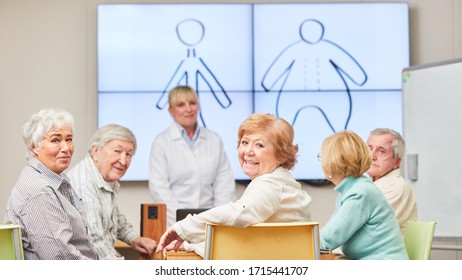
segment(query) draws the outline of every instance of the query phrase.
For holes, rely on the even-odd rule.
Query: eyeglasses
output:
[[[321,153],[318,153],[317,156],[318,161],[321,161],[321,157],[322,159]]]

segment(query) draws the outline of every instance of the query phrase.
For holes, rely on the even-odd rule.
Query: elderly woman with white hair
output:
[[[74,149],[73,136],[74,120],[71,114],[65,110],[52,108],[45,108],[30,117],[23,125],[23,136],[27,149],[27,162],[10,194],[4,221],[20,225],[22,230],[22,239],[25,259],[46,259],[50,260],[59,259],[98,259],[97,255],[92,246],[87,231],[86,224],[81,215],[84,207],[69,183],[69,178],[63,173],[70,165]]]

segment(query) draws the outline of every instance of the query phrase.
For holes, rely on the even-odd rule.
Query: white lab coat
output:
[[[232,169],[228,158],[224,150],[223,142],[218,134],[204,127],[200,128],[198,138],[192,150],[182,137],[179,125],[174,122],[170,127],[157,136],[152,144],[149,166],[149,187],[154,203],[165,203],[167,208],[167,226],[172,225],[176,220],[176,209],[181,208],[210,208],[228,203],[236,199],[236,186]]]

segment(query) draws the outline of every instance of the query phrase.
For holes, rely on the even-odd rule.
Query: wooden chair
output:
[[[158,243],[162,235],[166,230],[166,204],[141,204],[141,221],[140,226],[141,236],[150,238],[154,240]],[[141,254],[139,258],[144,260],[151,259],[162,259],[162,253],[157,253],[159,254],[155,254],[151,257]]]
[[[298,260],[302,259],[309,260],[320,259],[319,227],[319,223],[311,222],[305,223],[260,223],[245,228],[239,227],[210,224],[206,224],[206,235],[205,254],[204,259],[209,260]]]
[[[404,240],[407,252],[410,260],[429,260],[430,256],[436,223],[436,222],[409,221],[406,225],[406,230],[404,236]]]

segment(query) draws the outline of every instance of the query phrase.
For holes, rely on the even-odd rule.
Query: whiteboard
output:
[[[411,181],[415,192],[418,209],[418,219],[422,221],[437,221],[435,236],[444,237],[462,237],[462,116],[462,59],[405,68],[402,73],[403,97],[403,133],[406,143],[406,155],[417,155],[417,180]],[[410,161],[405,162],[406,171],[411,170]]]

